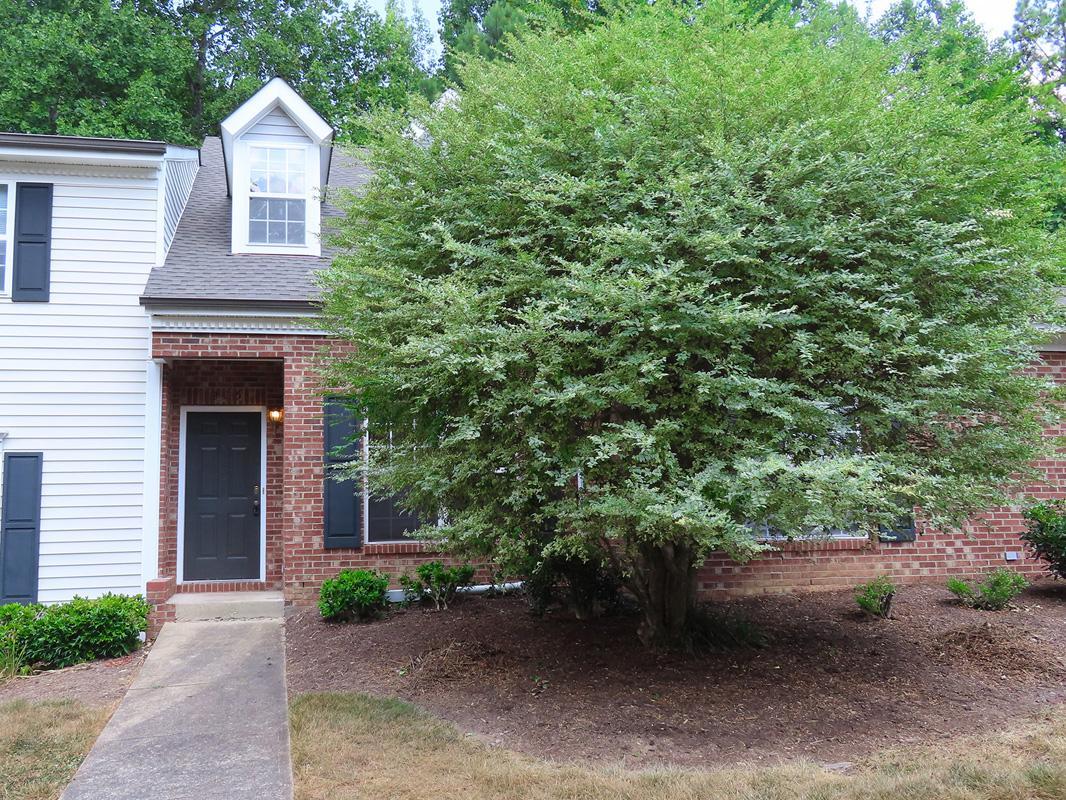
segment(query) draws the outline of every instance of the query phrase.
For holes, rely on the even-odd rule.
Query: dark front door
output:
[[[260,578],[261,415],[254,412],[188,412],[186,423],[185,496],[184,519],[184,580],[222,580],[255,579]]]

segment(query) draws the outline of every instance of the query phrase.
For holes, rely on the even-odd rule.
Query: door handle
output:
[[[260,508],[260,487],[257,483],[253,488],[253,511],[255,516],[259,516]]]

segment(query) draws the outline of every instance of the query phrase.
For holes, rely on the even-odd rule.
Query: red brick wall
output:
[[[866,540],[844,540],[828,542],[799,542],[783,545],[778,552],[768,553],[745,565],[738,565],[722,554],[709,560],[699,574],[700,591],[706,598],[718,598],[743,594],[850,587],[884,573],[901,583],[940,581],[950,575],[972,576],[1000,566],[1008,566],[1031,576],[1042,574],[1045,566],[1027,552],[1018,536],[1026,527],[1019,508],[995,508],[977,515],[962,532],[924,531],[911,543],[873,543]],[[1066,450],[1060,448],[1055,456],[1037,461],[1036,465],[1045,475],[1044,482],[1027,487],[1027,492],[1039,499],[1066,498]],[[1057,383],[1066,385],[1066,352],[1046,352],[1033,367],[1033,373],[1051,378]],[[1050,438],[1066,436],[1066,424],[1048,428],[1044,435]],[[1018,553],[1018,561],[1007,561],[1004,555],[1009,552]]]
[[[375,568],[396,578],[428,559],[423,546],[417,543],[369,544],[360,549],[323,549],[323,510],[324,452],[321,397],[324,392],[316,367],[317,358],[330,344],[324,337],[288,335],[251,336],[232,334],[156,334],[153,343],[153,357],[173,359],[164,371],[164,417],[160,551],[160,575],[175,575],[177,531],[178,423],[181,405],[260,405],[284,407],[283,424],[269,425],[267,494],[268,532],[268,585],[282,585],[287,600],[305,605],[315,601],[322,580],[345,568]]]
[[[268,582],[280,582],[290,603],[313,603],[322,580],[349,566],[380,569],[395,577],[431,556],[418,544],[369,544],[358,550],[327,550],[323,549],[323,441],[320,382],[316,368],[317,355],[337,345],[325,337],[289,335],[201,334],[154,334],[153,356],[175,360],[164,372],[164,435],[161,480],[164,488],[160,540],[160,575],[172,575],[176,559],[177,426],[181,404],[276,405],[280,399],[285,411],[284,423],[272,427],[268,450]],[[860,540],[791,543],[742,566],[721,555],[710,558],[700,573],[700,590],[705,597],[849,586],[883,573],[902,581],[941,580],[948,574],[969,574],[1008,563],[1029,573],[1037,573],[1041,566],[1027,556],[1016,534],[1024,527],[1018,512],[998,508],[972,524],[967,534],[922,533],[915,543],[881,544]],[[1039,496],[1063,496],[1066,459],[1054,458],[1040,464],[1055,486],[1032,487]],[[1066,382],[1066,354],[1050,353],[1036,368]],[[1005,551],[1019,552],[1019,562],[1005,562]]]
[[[174,360],[163,367],[163,406],[162,417],[160,530],[159,541],[159,575],[177,576],[178,494],[181,407],[190,406],[259,406],[278,409],[282,404],[282,361],[252,360],[242,361],[209,359],[205,360]],[[266,585],[280,589],[282,572],[282,429],[268,421],[266,451],[267,478],[265,510],[266,520]]]

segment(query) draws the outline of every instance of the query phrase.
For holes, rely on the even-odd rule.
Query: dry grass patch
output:
[[[708,771],[672,770],[640,771],[552,763],[489,747],[402,701],[351,694],[306,694],[295,699],[290,713],[297,800],[348,800],[352,799],[423,800],[427,797],[462,797],[466,800],[549,800],[840,800],[1061,800],[1066,797],[1066,714],[1061,707],[1012,734],[960,738],[953,746],[886,754],[859,764],[845,775],[810,764]]]
[[[0,706],[0,800],[54,800],[68,784],[94,742],[108,717],[108,709],[92,708],[70,701],[32,703],[22,700]]]

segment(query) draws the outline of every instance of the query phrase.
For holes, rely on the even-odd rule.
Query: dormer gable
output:
[[[321,254],[321,203],[329,169],[334,131],[283,79],[273,78],[221,123],[221,129],[228,190],[231,198],[231,252],[236,253],[261,253],[317,256]]]

